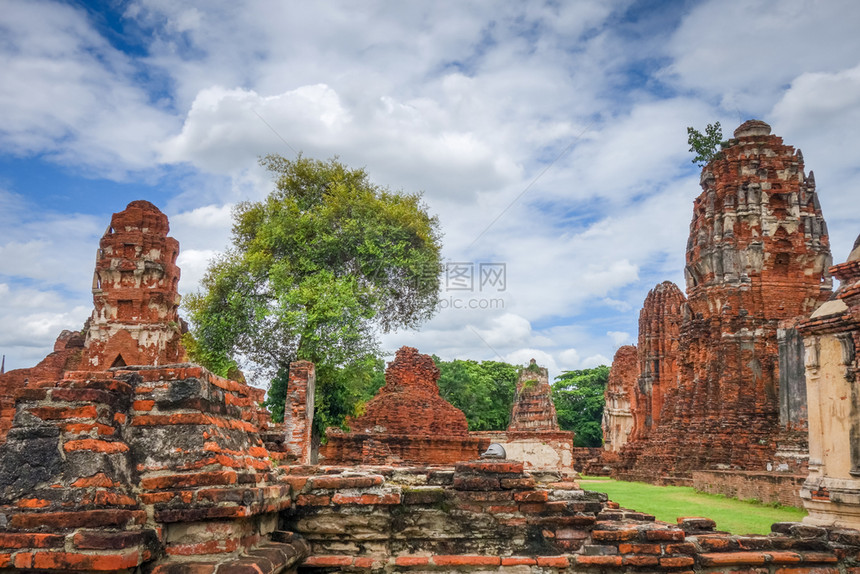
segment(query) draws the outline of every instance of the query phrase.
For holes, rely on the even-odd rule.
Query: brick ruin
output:
[[[687,300],[669,284],[661,285],[664,302],[650,294],[640,317],[641,400],[636,406],[649,404],[645,413],[633,416],[644,423],[643,430],[622,454],[616,474],[629,479],[670,482],[689,482],[693,470],[764,471],[768,466],[801,470],[804,445],[796,442],[805,429],[805,384],[799,369],[780,371],[779,346],[792,322],[807,316],[826,300],[831,292],[829,239],[815,189],[813,172],[805,176],[802,153],[771,134],[769,125],[753,119],[740,126],[726,147],[701,171],[702,192],[695,201],[686,256]],[[783,449],[791,459],[777,456],[783,439],[790,444]]]
[[[547,369],[537,365],[535,360],[531,358],[529,366],[520,370],[516,385],[508,432],[553,431],[559,431],[556,409],[553,402]]]
[[[666,396],[677,388],[678,372],[678,351],[682,313],[686,299],[675,283],[667,281],[655,286],[647,295],[640,313],[639,324],[639,377],[635,388],[634,409],[634,437],[647,436],[652,428],[660,424]]]
[[[465,414],[440,396],[437,381],[441,373],[429,355],[420,354],[417,349],[405,346],[397,351],[394,361],[389,364],[385,374],[386,383],[372,400],[367,403],[364,415],[346,422],[352,431],[346,432],[332,428],[327,430],[328,443],[319,450],[322,460],[327,464],[406,464],[411,463],[452,464],[458,461],[476,458],[489,442],[469,435]]]
[[[805,346],[805,365],[807,384],[809,435],[809,473],[800,494],[809,513],[807,521],[813,524],[837,525],[860,528],[860,388],[858,384],[860,360],[856,351],[860,345],[860,236],[846,262],[832,267],[830,271],[842,283],[833,298],[823,305],[808,319],[796,325]]]
[[[638,355],[637,348],[632,345],[626,345],[619,348],[615,353],[610,371],[604,396],[605,404],[602,424],[605,450],[614,453],[619,452],[633,434],[635,424],[633,412],[642,412],[635,404],[635,388],[639,374]]]
[[[351,572],[495,572],[511,574],[550,574],[643,572],[785,574],[855,574],[860,571],[860,531],[780,522],[768,536],[737,536],[717,531],[707,518],[679,518],[676,524],[663,523],[646,514],[620,508],[603,494],[582,490],[572,481],[538,483],[521,460],[465,460],[446,465],[404,464],[322,466],[306,464],[313,400],[313,365],[294,362],[288,387],[290,423],[276,427],[259,404],[264,392],[187,363],[132,364],[110,366],[116,357],[147,357],[149,338],[142,337],[138,351],[80,334],[66,334],[43,367],[2,381],[14,404],[14,414],[0,450],[0,572],[119,572],[133,574],[251,574]],[[447,409],[435,416],[435,367],[413,349],[404,348],[389,369],[385,391],[364,422],[407,432],[425,432],[460,419]],[[543,433],[552,415],[530,409],[545,398],[531,395],[524,403],[513,427],[540,421],[527,432]],[[424,410],[429,421],[409,421],[398,409],[404,405]],[[98,369],[86,360],[89,340],[98,341]],[[521,398],[543,385],[539,378],[522,380]],[[171,333],[141,319],[138,332]],[[164,321],[165,315],[153,313],[148,321]],[[67,363],[78,367],[51,375]],[[169,343],[155,348],[174,353]]]
[[[149,202],[136,201],[114,216],[98,251],[93,287],[94,313],[81,333],[63,332],[52,353],[35,368],[11,371],[0,376],[0,391],[14,406],[11,413],[2,412],[5,432],[0,450],[0,570],[119,572],[177,572],[175,564],[192,560],[202,564],[195,572],[214,572],[223,562],[234,566],[269,563],[287,567],[307,555],[307,547],[278,537],[278,512],[291,507],[290,486],[275,479],[277,456],[262,441],[269,428],[269,414],[257,407],[265,392],[212,374],[197,366],[176,361],[184,359],[177,313],[179,269],[175,265],[179,244],[168,236],[168,218]]]
[[[148,201],[133,201],[124,211],[114,214],[97,251],[92,288],[94,311],[81,332],[63,331],[55,343],[53,352],[35,367],[13,370],[0,375],[0,438],[4,438],[14,415],[14,402],[11,398],[15,390],[25,386],[52,384],[63,377],[63,372],[88,368],[103,370],[108,366],[122,366],[128,364],[156,365],[179,362],[185,358],[180,341],[182,320],[178,317],[179,294],[177,290],[180,272],[175,263],[179,247],[176,239],[168,237],[169,227],[167,217]]]
[[[473,436],[483,438],[503,446],[509,458],[523,462],[526,470],[535,475],[568,480],[576,475],[574,468],[574,432],[561,430],[559,426],[547,369],[536,364],[532,358],[529,365],[520,369],[513,399],[509,424],[506,431],[483,431],[469,433]]]
[[[169,228],[167,217],[148,201],[134,201],[123,211],[113,215],[111,223],[100,242],[92,286],[94,310],[86,329],[84,364],[89,368],[101,369],[129,365],[158,365],[180,362],[185,357],[180,341],[179,299],[178,288],[180,273],[176,263],[179,251],[179,243],[167,235]]]
[[[650,289],[639,315],[638,360],[638,375],[631,403],[631,412],[633,424],[629,439],[619,450],[618,456],[607,460],[615,477],[649,481],[657,477],[631,475],[632,468],[641,453],[649,447],[652,430],[660,425],[665,403],[673,401],[669,398],[678,389],[678,350],[680,342],[680,331],[686,298],[674,282],[665,281]]]

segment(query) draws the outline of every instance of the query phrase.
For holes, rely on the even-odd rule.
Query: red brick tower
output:
[[[678,351],[683,309],[686,299],[678,287],[672,282],[666,281],[659,284],[649,292],[643,304],[639,320],[639,379],[635,391],[633,414],[634,420],[633,437],[646,436],[652,428],[659,424],[666,394],[678,386]]]
[[[761,469],[773,458],[779,426],[777,329],[779,321],[809,314],[830,295],[831,279],[827,271],[831,261],[827,231],[815,191],[813,173],[805,177],[802,154],[770,133],[769,125],[753,119],[741,125],[723,150],[704,168],[701,176],[702,192],[695,202],[686,255],[687,303],[680,331],[678,388],[652,437],[652,447],[642,454],[636,464],[638,471],[653,475],[686,475],[693,469],[720,468]]]
[[[605,450],[614,452],[618,452],[633,436],[634,424],[633,411],[635,407],[634,402],[635,391],[639,370],[637,347],[629,344],[621,347],[615,352],[604,395],[605,403],[602,423]]]
[[[154,205],[146,201],[134,201],[123,211],[113,215],[111,223],[100,242],[93,281],[94,310],[88,326],[83,365],[95,369],[105,369],[116,366],[135,365],[161,365],[183,361],[185,354],[180,342],[179,296],[177,290],[180,272],[176,264],[179,248],[178,242],[167,235],[169,228],[167,217]]]
[[[552,398],[552,394],[548,379],[548,373],[546,369],[537,365],[533,358],[528,367],[521,370],[517,382],[508,431],[558,431],[557,413]]]

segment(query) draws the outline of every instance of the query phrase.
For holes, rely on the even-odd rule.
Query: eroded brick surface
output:
[[[677,382],[663,388],[659,420],[654,421],[654,393],[652,385],[650,415],[653,427],[623,455],[622,476],[653,481],[661,477],[689,477],[691,470],[721,468],[760,470],[775,459],[779,426],[777,332],[780,321],[807,316],[830,296],[830,252],[826,226],[818,202],[813,174],[805,175],[802,154],[772,134],[767,124],[752,120],[739,127],[730,143],[704,168],[701,176],[702,193],[695,201],[686,257],[687,300],[682,309],[677,352]],[[671,359],[671,346],[655,352],[640,343],[640,353]],[[664,337],[671,341],[673,323],[667,322]],[[658,377],[664,366],[646,366]]]
[[[508,431],[558,431],[557,413],[552,398],[552,393],[546,368],[539,367],[533,358],[529,365],[520,371],[517,382]]]
[[[637,349],[634,345],[624,345],[617,350],[612,363],[604,395],[605,399],[604,413],[602,422],[604,439],[604,446],[607,451],[618,452],[627,442],[634,432],[634,421],[633,412],[637,410],[635,404],[635,388],[639,373],[639,363]]]
[[[437,381],[440,373],[430,356],[421,354],[415,348],[403,347],[396,354],[395,360],[389,364],[385,375],[386,383],[367,405],[363,416],[347,421],[352,432],[344,433],[334,428],[327,431],[328,443],[320,449],[321,459],[328,464],[352,463],[357,464],[404,463],[447,464],[476,458],[488,441],[469,436],[465,414],[439,396]]]

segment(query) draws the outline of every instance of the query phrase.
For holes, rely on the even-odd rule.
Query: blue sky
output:
[[[262,153],[303,154],[365,167],[375,181],[395,189],[424,192],[425,201],[442,222],[446,258],[453,262],[506,263],[505,291],[443,292],[448,307],[418,331],[389,334],[381,339],[386,352],[406,343],[445,358],[503,359],[523,363],[533,356],[553,372],[608,363],[619,345],[636,341],[639,308],[648,290],[664,279],[682,284],[682,265],[693,200],[699,192],[698,173],[687,150],[686,127],[721,121],[726,135],[747,118],[766,120],[787,143],[803,149],[807,171],[814,170],[836,262],[844,259],[860,229],[860,157],[860,7],[851,1],[745,1],[409,2],[315,2],[118,0],[64,2],[7,0],[0,16],[0,114],[0,319],[0,347],[9,369],[33,365],[47,353],[60,330],[80,328],[91,310],[90,284],[96,246],[112,214],[136,198],[152,201],[170,216],[172,234],[181,242],[182,292],[194,291],[207,263],[229,241],[230,209],[236,202],[264,198],[272,183],[255,161]]]

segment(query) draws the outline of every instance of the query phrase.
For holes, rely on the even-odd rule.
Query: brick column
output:
[[[315,376],[315,365],[308,361],[298,361],[290,364],[289,371],[289,377],[284,415],[287,452],[296,458],[296,464],[312,464],[312,453],[311,438],[314,410]]]

